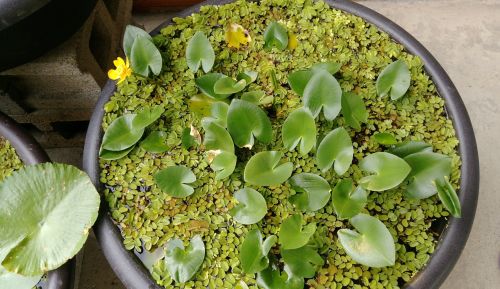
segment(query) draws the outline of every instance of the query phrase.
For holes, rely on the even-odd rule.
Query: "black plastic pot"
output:
[[[426,71],[431,77],[434,82],[441,97],[445,99],[446,107],[449,117],[452,121],[460,142],[459,153],[462,160],[460,189],[459,194],[462,207],[462,219],[450,218],[443,231],[436,249],[426,267],[417,274],[404,288],[409,289],[431,289],[438,288],[449,274],[461,254],[469,235],[473,223],[477,202],[479,187],[479,163],[476,142],[472,126],[466,109],[455,86],[445,71],[428,50],[407,32],[388,19],[374,11],[357,3],[346,0],[325,0],[330,6],[361,17],[387,33],[396,41],[400,43],[411,53],[420,57],[424,62]],[[139,259],[132,252],[125,249],[121,235],[104,204],[94,229],[103,251],[111,266],[126,287],[130,289],[159,288]],[[84,168],[98,188],[103,187],[99,182],[100,174],[98,154],[102,136],[101,126],[104,113],[103,107],[115,90],[115,84],[109,81],[103,89],[95,110],[92,116],[87,134],[84,153]],[[233,0],[209,0],[176,14],[175,17],[184,17],[198,11],[200,6],[214,4],[219,5],[229,3]],[[162,27],[170,24],[170,19],[155,30],[150,34],[157,34]]]
[[[26,132],[22,127],[13,120],[4,114],[0,112],[0,136],[8,140],[15,149],[18,155],[25,165],[31,165],[50,161],[50,159],[42,148],[31,135]],[[42,289],[71,289],[74,281],[75,263],[74,258],[59,268],[48,273],[46,282],[40,282]]]

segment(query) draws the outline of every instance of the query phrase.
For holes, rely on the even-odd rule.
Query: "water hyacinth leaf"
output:
[[[269,24],[264,33],[264,42],[265,40],[264,49],[271,49],[275,47],[280,50],[286,49],[288,45],[288,33],[286,28],[281,24],[275,21],[274,21]]]
[[[350,222],[357,231],[346,229],[339,229],[338,234],[339,240],[347,254],[356,262],[369,267],[383,267],[395,265],[395,247],[394,240],[386,226],[382,222],[376,218],[365,214],[358,214],[350,219]]]
[[[143,37],[151,41],[152,41],[152,38],[147,32],[140,28],[132,25],[127,25],[124,33],[123,40],[123,49],[125,53],[126,56],[130,59],[131,59],[131,53],[133,44],[135,40],[139,37]]]
[[[260,221],[266,215],[267,211],[267,205],[264,197],[257,191],[251,188],[244,188],[237,191],[234,195],[239,204],[229,211],[232,217],[238,222],[245,225],[254,224]]]
[[[300,108],[295,110],[291,113],[289,115],[283,124],[282,129],[282,138],[285,148],[291,151],[300,143],[299,150],[302,155],[306,154],[315,146],[316,142],[316,126],[314,118],[308,110],[304,108]]]
[[[23,167],[4,179],[0,189],[0,227],[2,231],[0,238],[0,255],[5,257],[0,265],[9,271],[28,276],[35,276],[59,267],[75,255],[81,249],[87,238],[89,231],[96,220],[100,201],[100,197],[88,176],[77,168],[70,165],[46,163]]]
[[[180,239],[173,239],[168,242],[166,248],[165,264],[171,278],[178,283],[184,283],[192,279],[201,266],[205,257],[205,246],[200,235],[195,235],[190,241],[190,243],[186,249]]]
[[[402,97],[407,91],[410,85],[411,75],[408,67],[405,62],[401,60],[397,60],[384,68],[378,77],[376,83],[377,93],[381,98],[389,94],[392,100],[396,100]]]
[[[169,146],[165,143],[167,137],[167,133],[162,131],[153,131],[140,143],[140,147],[150,153],[162,153],[168,150],[169,150]]]
[[[238,81],[232,78],[227,76],[223,76],[223,77],[217,80],[214,85],[213,89],[216,94],[233,94],[238,92],[242,90],[246,87],[247,83],[244,79]]]
[[[316,230],[316,223],[310,223],[304,226],[302,224],[302,217],[299,213],[291,216],[284,220],[280,226],[279,235],[279,241],[281,245],[284,250],[296,249],[306,245],[313,234]]]
[[[289,162],[279,164],[283,155],[280,151],[264,151],[256,154],[250,158],[245,167],[244,172],[244,180],[250,184],[264,186],[274,186],[279,185],[286,181],[291,176],[293,169],[293,164]]]
[[[226,28],[225,35],[225,39],[228,46],[228,47],[233,48],[239,49],[241,47],[239,46],[244,46],[251,42],[251,37],[248,31],[242,26],[238,24],[232,23]]]
[[[191,113],[192,113],[200,118],[207,117],[211,115],[211,105],[216,102],[217,102],[217,100],[204,94],[199,94],[190,98],[188,102],[188,106]]]
[[[240,249],[240,259],[241,265],[243,272],[249,274],[253,274],[263,270],[269,266],[269,260],[267,256],[270,250],[276,242],[276,236],[272,235],[268,237],[264,242],[262,234],[259,229],[254,229],[248,233],[243,242]]]
[[[133,125],[136,114],[129,114],[118,117],[114,120],[108,127],[104,134],[101,147],[102,150],[117,151],[123,151],[128,149],[139,141],[142,136],[144,132],[144,127],[138,128]]]
[[[363,208],[367,202],[368,192],[359,186],[354,189],[353,183],[351,179],[344,179],[339,181],[332,191],[332,204],[336,214],[339,219],[348,219],[360,213]]]
[[[352,162],[354,152],[351,139],[347,131],[343,127],[339,127],[328,133],[323,139],[319,145],[316,154],[316,161],[320,169],[324,172],[328,170],[333,164],[335,172],[339,175],[343,175],[349,168]]]
[[[183,198],[188,196],[194,193],[194,189],[188,184],[192,183],[196,181],[196,177],[192,171],[188,168],[184,166],[170,166],[156,173],[155,177],[155,181],[159,188],[164,192],[173,197],[179,198]]]
[[[254,137],[262,143],[267,144],[271,142],[272,138],[272,128],[270,120],[264,111],[256,105],[246,101],[237,99],[233,99],[229,107],[227,118],[228,130],[237,146],[240,147],[252,148],[254,144]]]
[[[373,174],[362,178],[358,183],[364,188],[371,191],[382,191],[394,188],[403,182],[410,172],[411,168],[406,161],[392,154],[384,152],[377,152],[367,156],[361,161],[359,166],[362,170]]]
[[[215,157],[214,157],[212,162],[210,163],[210,167],[217,173],[215,179],[217,180],[224,179],[230,176],[234,171],[237,162],[237,158],[235,154],[230,152],[224,151],[220,151],[222,152],[217,152]]]
[[[443,178],[450,175],[452,168],[451,158],[442,154],[431,152],[419,152],[407,156],[403,159],[411,166],[411,171],[408,177],[409,183],[404,195],[413,198],[421,199],[429,197],[437,193],[438,191],[435,184],[435,180]]]
[[[219,94],[214,91],[214,87],[217,81],[223,78],[228,77],[221,73],[209,73],[195,79],[195,82],[200,91],[207,96],[211,97],[215,99],[220,100],[227,98],[230,94]]]
[[[456,192],[449,181],[447,176],[443,178],[440,178],[436,180],[435,184],[437,188],[438,192],[438,196],[441,201],[446,209],[450,212],[452,216],[459,218],[461,217],[461,204]]]
[[[393,145],[397,143],[397,141],[395,137],[390,133],[382,132],[380,132],[373,135],[373,136],[376,142],[382,145]]]
[[[133,72],[143,76],[148,77],[150,70],[155,75],[159,75],[161,71],[163,63],[161,54],[158,49],[155,45],[150,38],[139,36],[134,40],[131,50],[130,57],[130,61]]]
[[[288,82],[293,91],[295,91],[299,96],[303,96],[305,88],[308,83],[312,77],[314,73],[310,70],[302,70],[300,71],[296,71],[288,75]]]
[[[234,153],[234,146],[233,141],[230,135],[226,129],[218,124],[217,122],[213,121],[209,118],[204,118],[202,121],[202,125],[205,132],[203,145],[204,144],[207,150],[219,150]]]
[[[144,128],[150,125],[160,118],[163,113],[166,110],[161,106],[157,105],[157,106],[146,108],[136,114],[136,116],[133,120],[133,127],[137,129],[142,128]]]
[[[289,180],[291,187],[298,193],[290,197],[290,202],[296,206],[300,211],[316,211],[324,207],[328,202],[330,198],[330,191],[331,189],[329,184],[323,177],[310,173],[301,173],[294,176]]]
[[[306,278],[312,278],[316,275],[316,271],[324,265],[324,260],[318,253],[315,249],[309,246],[304,246],[298,249],[288,250],[282,250],[281,254],[292,275],[299,277]]]
[[[280,273],[280,269],[273,266],[270,266],[263,270],[257,273],[256,281],[259,288],[266,289],[304,289],[304,279],[300,277],[296,276],[291,273],[289,268],[285,265],[284,272]]]
[[[238,81],[245,80],[247,85],[255,81],[257,81],[256,80],[258,76],[258,72],[254,71],[245,71],[243,72],[242,72],[237,75],[237,79]]]
[[[361,96],[350,92],[344,92],[342,95],[341,108],[344,119],[347,125],[357,130],[361,130],[361,123],[366,123],[368,119],[368,112],[366,108],[365,104]]]
[[[207,73],[211,70],[214,64],[215,60],[215,54],[211,44],[206,35],[202,31],[197,31],[193,37],[189,41],[187,45],[186,54],[187,65],[193,73],[197,72],[201,66],[204,72]]]
[[[132,145],[131,147],[121,151],[112,151],[101,148],[99,152],[99,157],[104,160],[115,160],[120,159],[124,157],[130,153],[135,147],[135,145]]]
[[[401,158],[404,158],[409,155],[420,152],[432,152],[432,147],[430,144],[420,141],[408,141],[394,146],[386,151],[397,156]]]
[[[310,110],[314,117],[318,116],[322,109],[324,115],[327,120],[331,121],[336,118],[340,111],[341,107],[341,101],[342,91],[340,86],[336,79],[328,72],[324,70],[317,70],[314,74],[305,87],[303,95],[303,102],[305,107]]]
[[[0,266],[0,289],[31,289],[35,288],[35,286],[40,280],[43,276],[41,274],[34,276],[25,276],[7,271],[7,270]]]
[[[341,67],[341,65],[340,63],[332,62],[323,62],[315,64],[311,67],[311,69],[312,71],[325,70],[328,72],[333,75],[339,71]]]

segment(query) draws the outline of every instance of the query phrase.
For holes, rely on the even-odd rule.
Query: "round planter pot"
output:
[[[25,165],[32,165],[40,163],[49,162],[50,160],[46,153],[33,137],[29,134],[18,124],[13,120],[4,114],[0,112],[0,136],[8,140],[15,149],[19,157]],[[42,289],[71,289],[74,281],[75,264],[75,260],[72,259],[58,269],[48,272],[46,281],[38,283],[40,284]]]
[[[462,218],[449,218],[448,222],[442,225],[443,229],[435,251],[428,263],[416,276],[405,285],[405,289],[429,289],[438,288],[449,274],[459,257],[465,245],[473,223],[477,202],[479,186],[479,165],[477,148],[473,130],[468,114],[457,90],[445,71],[428,50],[407,32],[388,19],[374,11],[354,2],[343,0],[325,0],[332,7],[360,17],[387,33],[397,42],[403,45],[408,52],[418,56],[422,59],[426,71],[434,82],[441,97],[445,99],[445,103],[449,118],[452,120],[458,138],[460,142],[459,151],[462,162],[459,196],[462,207]],[[151,277],[147,270],[133,252],[125,249],[119,229],[114,223],[109,213],[104,205],[94,229],[103,251],[115,272],[127,288],[133,289],[152,288],[160,288]],[[102,136],[101,126],[104,113],[103,107],[117,87],[110,80],[103,89],[95,110],[91,119],[86,139],[84,154],[84,168],[98,188],[103,188],[100,183],[99,152]],[[197,12],[202,5],[221,5],[234,1],[228,0],[209,0],[176,14],[175,17],[184,17]],[[156,35],[162,27],[170,24],[171,18],[150,34]]]

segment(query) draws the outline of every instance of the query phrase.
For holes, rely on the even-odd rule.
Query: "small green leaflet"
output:
[[[395,137],[390,133],[388,133],[384,132],[374,133],[373,137],[377,143],[378,143],[382,145],[393,145],[397,143],[397,141]]]
[[[287,250],[299,248],[307,244],[309,240],[312,236],[316,230],[316,223],[312,223],[302,226],[302,215],[298,214],[289,217],[283,221],[280,227],[279,234],[279,241],[283,249]]]
[[[193,37],[189,41],[187,45],[186,54],[187,65],[193,73],[197,72],[201,66],[204,72],[207,73],[211,70],[214,64],[215,60],[215,54],[211,44],[205,34],[201,31],[197,31]]]
[[[396,100],[404,96],[410,85],[411,75],[408,67],[405,62],[401,60],[397,60],[384,68],[378,77],[376,83],[377,93],[381,98],[389,94],[392,100]]]
[[[120,159],[124,157],[130,153],[135,147],[135,145],[132,146],[122,151],[111,151],[104,149],[101,147],[99,154],[99,157],[104,160],[115,160]]]
[[[195,82],[197,86],[203,94],[210,97],[215,99],[220,100],[227,98],[231,93],[221,94],[216,93],[214,89],[215,84],[221,79],[222,79],[228,76],[223,75],[225,74],[219,73],[209,73],[195,79]]]
[[[319,145],[316,154],[316,161],[320,169],[324,172],[328,170],[333,164],[335,172],[339,175],[343,175],[349,168],[352,162],[354,152],[351,140],[349,134],[343,127],[339,127],[328,133],[323,139]]]
[[[260,221],[266,215],[267,211],[267,206],[266,201],[262,195],[257,191],[251,188],[244,188],[237,191],[234,195],[239,204],[229,211],[232,217],[238,222],[245,225],[254,224]]]
[[[269,24],[264,33],[264,39],[265,43],[264,48],[269,50],[275,47],[280,50],[283,50],[287,48],[289,39],[288,38],[288,33],[286,28],[281,24],[275,21],[274,21]]]
[[[410,172],[411,168],[406,161],[392,154],[384,152],[377,152],[367,156],[360,162],[359,166],[362,170],[373,174],[362,178],[358,183],[364,188],[371,191],[382,191],[394,188],[403,182]]]
[[[332,204],[335,212],[339,219],[348,219],[360,213],[363,208],[367,202],[368,192],[359,186],[355,188],[353,187],[353,183],[351,179],[344,179],[339,181],[332,191]]]
[[[289,180],[291,187],[298,193],[290,197],[290,202],[296,206],[300,211],[316,211],[324,207],[328,202],[330,198],[330,191],[331,189],[329,184],[323,177],[310,173],[301,173],[294,176]]]
[[[166,248],[165,265],[172,279],[177,283],[184,283],[192,279],[201,266],[205,257],[205,246],[202,239],[198,234],[191,239],[189,246],[186,249],[180,239],[171,239],[167,244]]]
[[[444,207],[450,212],[453,217],[460,218],[461,216],[461,204],[456,192],[453,188],[447,177],[436,180],[435,184],[437,188],[439,198],[443,204]]]
[[[316,143],[316,126],[314,118],[308,110],[304,108],[300,108],[295,110],[291,113],[289,115],[283,124],[282,129],[282,137],[283,143],[286,148],[291,151],[300,143],[299,150],[302,155],[306,154],[313,148]]]
[[[325,119],[331,121],[336,118],[341,109],[341,103],[342,91],[340,86],[336,79],[331,74],[325,70],[317,70],[304,88],[303,101],[304,106],[312,113],[315,118],[319,115],[322,109]]]
[[[273,266],[269,266],[264,270],[257,273],[256,281],[259,288],[266,289],[304,289],[304,279],[300,277],[295,276],[290,272],[290,268],[286,265],[282,274],[279,269]]]
[[[188,196],[194,193],[194,189],[189,185],[186,185],[196,181],[196,177],[192,171],[188,168],[184,166],[172,166],[164,169],[155,174],[155,181],[159,188],[164,192],[173,197],[179,198],[183,198]]]
[[[150,153],[162,153],[168,150],[169,150],[169,146],[165,143],[167,137],[167,133],[162,131],[153,131],[140,143],[140,147]]]
[[[152,41],[148,38],[142,36],[138,36],[134,41],[131,50],[130,59],[130,63],[133,71],[141,76],[148,77],[150,70],[155,75],[159,75],[161,71],[163,63],[161,54],[158,49]]]
[[[241,100],[243,100],[247,101],[256,105],[268,105],[272,103],[274,99],[275,98],[271,95],[266,95],[265,91],[258,90],[256,91],[250,91],[242,93],[241,98]]]
[[[237,158],[235,154],[230,152],[224,151],[210,151],[208,152],[216,154],[213,160],[210,164],[210,166],[216,173],[216,180],[224,179],[230,176],[234,171],[237,162]]]
[[[316,250],[309,246],[304,246],[297,249],[289,250],[281,250],[281,254],[292,275],[303,278],[313,278],[315,275],[317,270],[324,265],[324,261],[322,257],[318,254]]]
[[[338,234],[339,240],[347,254],[356,262],[369,267],[383,267],[395,265],[395,246],[393,238],[389,231],[381,221],[374,217],[364,214],[358,214],[350,219],[350,222],[357,231],[346,229],[339,229]]]
[[[213,89],[216,94],[222,95],[226,95],[226,94],[230,95],[241,91],[246,87],[247,83],[244,79],[238,81],[232,78],[227,76],[224,76],[220,78],[215,82]]]
[[[286,181],[291,176],[293,169],[293,164],[290,162],[279,164],[282,157],[283,153],[276,151],[264,151],[256,154],[250,158],[245,167],[244,172],[244,180],[251,184],[263,186],[274,186],[279,185]]]
[[[408,141],[395,145],[386,151],[397,156],[401,158],[404,158],[409,155],[419,152],[432,152],[432,147],[431,145],[421,141]]]
[[[254,71],[245,71],[243,72],[242,72],[237,75],[237,79],[238,81],[243,80],[245,80],[247,85],[253,82],[255,82],[258,76],[258,72]]]
[[[272,235],[268,237],[263,242],[263,237],[259,229],[254,229],[248,233],[240,248],[240,259],[241,265],[243,272],[249,274],[253,274],[263,270],[269,266],[269,258],[267,257],[269,252],[276,242],[276,236]]]
[[[361,96],[350,92],[344,92],[342,95],[341,106],[341,110],[345,120],[346,124],[358,131],[361,129],[361,123],[366,123],[368,118],[368,112]]]
[[[267,144],[271,142],[273,133],[272,132],[272,125],[266,113],[256,105],[246,101],[237,99],[233,99],[229,107],[227,118],[227,128],[232,137],[235,144],[239,147],[245,147],[251,149],[254,144],[254,137],[262,143]]]

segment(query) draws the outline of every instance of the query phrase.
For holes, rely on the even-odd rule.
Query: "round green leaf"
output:
[[[188,168],[184,166],[172,166],[164,169],[155,174],[155,181],[159,188],[164,192],[173,197],[180,198],[186,197],[194,193],[194,190],[191,186],[187,185],[196,181],[196,177],[192,171]]]
[[[397,156],[401,158],[405,158],[407,156],[418,152],[422,152],[426,151],[428,152],[432,152],[432,147],[431,145],[424,142],[418,141],[409,141],[402,143],[392,147],[386,151]]]
[[[191,113],[201,118],[210,116],[211,112],[210,112],[212,104],[216,102],[217,102],[217,100],[204,94],[199,94],[190,98],[188,102],[188,106]]]
[[[230,213],[237,222],[247,225],[256,223],[260,221],[266,215],[267,211],[267,205],[265,200],[263,196],[257,191],[251,188],[243,188],[235,193],[234,196],[237,200],[239,204],[229,211]]]
[[[142,136],[144,132],[144,127],[140,128],[136,128],[133,124],[136,114],[128,114],[119,117],[114,120],[108,127],[104,134],[102,143],[101,150],[118,151],[123,151],[130,148],[139,141]]]
[[[178,283],[184,283],[192,279],[201,266],[205,257],[205,246],[202,239],[198,234],[191,239],[189,246],[185,249],[181,240],[177,239],[173,239],[168,242],[166,248],[165,265],[172,279]]]
[[[341,101],[342,91],[340,86],[336,79],[328,72],[324,70],[317,70],[307,84],[304,90],[303,99],[304,106],[311,111],[314,117],[318,116],[322,109],[324,115],[327,120],[332,121],[339,114],[341,107]]]
[[[351,140],[349,134],[343,127],[339,127],[328,133],[323,139],[319,145],[316,154],[316,160],[319,168],[324,172],[328,170],[333,164],[335,172],[339,175],[343,175],[349,168],[352,162],[354,152]]]
[[[241,100],[247,101],[256,105],[263,105],[271,103],[273,98],[272,96],[266,96],[266,92],[259,90],[258,91],[254,91],[244,92],[241,96]],[[270,98],[271,102],[268,102]]]
[[[383,145],[393,145],[397,143],[397,141],[395,137],[390,133],[382,132],[378,132],[380,133],[375,133],[373,136],[376,142]]]
[[[230,135],[226,129],[210,119],[204,118],[202,121],[202,125],[205,132],[204,139],[204,144],[207,150],[219,150],[234,153],[234,146],[233,141]]]
[[[279,269],[273,266],[270,266],[263,270],[257,273],[256,281],[259,288],[266,289],[304,289],[304,279],[300,277],[293,275],[288,267],[289,266],[285,266],[285,272],[281,273]]]
[[[325,70],[331,74],[333,75],[339,71],[341,67],[341,64],[334,62],[322,62],[320,63],[314,64],[311,68],[312,71]]]
[[[291,186],[297,193],[297,194],[290,197],[290,202],[302,211],[316,211],[324,207],[328,202],[330,198],[330,191],[331,189],[329,184],[323,177],[309,173],[301,173],[293,176],[289,181]]]
[[[305,88],[308,83],[312,77],[314,73],[313,71],[309,70],[300,70],[302,71],[297,71],[292,73],[288,75],[288,82],[293,91],[295,91],[298,95],[303,96]]]
[[[247,85],[255,81],[257,81],[256,80],[258,76],[258,72],[254,71],[244,71],[246,72],[242,72],[237,75],[237,79],[238,81],[243,80],[245,80]]]
[[[405,94],[409,87],[411,78],[410,72],[408,67],[405,62],[401,60],[397,60],[386,67],[382,71],[378,77],[376,84],[377,94],[381,97],[388,95],[390,96],[392,100],[396,100],[400,98]]]
[[[148,152],[153,153],[162,153],[168,150],[169,150],[169,146],[165,143],[165,141],[167,137],[167,133],[162,131],[153,131],[140,143],[140,147],[142,148]]]
[[[405,194],[410,197],[420,199],[430,197],[438,192],[435,184],[435,180],[443,178],[450,175],[452,168],[451,158],[442,154],[430,152],[419,152],[407,156],[403,159],[411,166],[411,171],[408,177],[409,183]]]
[[[0,265],[0,289],[33,289],[40,280],[43,275],[30,276],[30,277],[25,276],[13,273],[6,270]]]
[[[263,242],[263,237],[259,229],[254,229],[248,233],[243,242],[240,249],[240,259],[241,265],[243,272],[249,274],[253,274],[263,270],[269,266],[269,260],[267,256],[270,250],[276,242],[276,236],[272,235],[267,238]]]
[[[219,100],[227,98],[230,94],[219,94],[214,91],[214,87],[218,80],[219,80],[226,77],[228,77],[221,73],[209,73],[195,79],[195,82],[197,86],[201,91],[204,94],[215,99]]]
[[[0,255],[5,257],[1,265],[11,272],[29,276],[39,275],[50,270],[58,268],[77,253],[82,247],[86,240],[90,229],[96,220],[100,201],[99,195],[86,174],[73,166],[60,164],[45,163],[36,165],[24,167],[5,179],[0,186],[0,225],[2,229],[0,236]]]
[[[150,69],[156,76],[160,74],[163,64],[162,57],[158,49],[151,40],[151,37],[138,36],[134,41],[131,49],[130,56],[130,63],[133,71],[145,77],[148,77]]]
[[[366,172],[373,173],[373,175],[366,176],[359,180],[359,184],[366,189],[372,191],[382,191],[394,188],[403,182],[410,172],[411,168],[406,161],[392,154],[384,152],[378,152],[366,156],[360,163],[359,167]]]
[[[133,121],[133,128],[138,129],[145,128],[153,123],[160,118],[163,113],[165,110],[162,106],[158,105],[155,106],[146,108],[145,108],[136,114],[136,116]]]
[[[360,213],[363,208],[367,202],[368,192],[359,186],[356,188],[353,187],[353,183],[351,179],[345,179],[339,181],[332,191],[332,201],[333,207],[339,219],[348,219]]]
[[[347,254],[356,262],[369,267],[380,267],[391,266],[395,264],[395,247],[393,238],[384,224],[376,218],[365,214],[359,214],[350,219],[350,222],[357,231],[355,231],[348,229],[339,229],[338,234],[339,240]]]
[[[366,123],[368,118],[368,112],[363,101],[362,97],[350,92],[346,92],[342,94],[341,108],[346,124],[357,130],[361,130],[361,123]]]
[[[293,164],[289,162],[279,164],[280,161],[283,154],[277,151],[264,151],[256,154],[250,158],[245,167],[244,172],[244,180],[249,183],[262,186],[274,186],[279,185],[286,181],[291,176],[293,169]]]
[[[291,216],[284,220],[280,227],[279,234],[279,241],[281,245],[284,250],[296,249],[306,245],[316,230],[316,223],[312,223],[302,226],[302,217],[299,213]]]
[[[282,138],[285,148],[291,151],[300,143],[299,151],[303,155],[307,154],[314,146],[316,143],[316,126],[314,118],[308,110],[304,108],[300,108],[293,111],[287,118],[283,124],[282,131]]]
[[[242,90],[246,87],[247,83],[244,79],[237,81],[231,77],[223,76],[215,82],[213,89],[216,94],[233,94],[238,92]]]
[[[283,50],[287,48],[289,39],[288,38],[288,34],[287,30],[284,26],[277,22],[274,21],[269,24],[264,33],[264,39],[265,43],[264,48],[268,49],[272,49],[274,47],[278,48],[279,50]]]
[[[313,278],[315,275],[317,270],[324,265],[324,261],[322,257],[318,254],[316,250],[308,246],[304,246],[298,249],[288,250],[281,250],[281,254],[284,260],[284,262],[288,267],[291,273],[295,276],[303,278]]]
[[[223,151],[217,154],[211,163],[210,166],[215,172],[217,172],[216,176],[216,180],[224,179],[230,176],[234,171],[237,162],[237,158],[235,154],[231,152]]]
[[[227,118],[227,128],[233,139],[235,144],[239,147],[243,147],[252,148],[254,143],[254,137],[264,144],[270,143],[272,139],[272,128],[271,123],[265,112],[260,108],[254,104],[243,100],[233,99],[229,107]]]
[[[193,73],[197,72],[201,66],[206,74],[211,70],[214,64],[215,60],[215,55],[214,51],[210,42],[204,33],[199,30],[189,41],[187,45],[186,54],[187,65]]]
[[[135,26],[129,25],[127,25],[124,33],[123,40],[123,49],[125,53],[126,56],[130,59],[131,59],[131,52],[134,41],[139,37],[143,37],[152,41],[151,37],[147,32],[140,28]]]
[[[459,218],[461,217],[461,204],[456,192],[453,188],[447,177],[442,178],[438,178],[435,183],[437,188],[439,198],[443,204],[444,207],[450,212],[452,216]]]
[[[212,104],[211,109],[211,116],[215,121],[216,123],[225,128],[227,127],[227,116],[229,108],[229,105],[224,102],[216,102]]]
[[[124,157],[130,153],[135,147],[135,145],[131,146],[131,147],[121,151],[111,151],[104,149],[101,147],[99,154],[100,158],[106,160],[115,160],[120,159]]]

